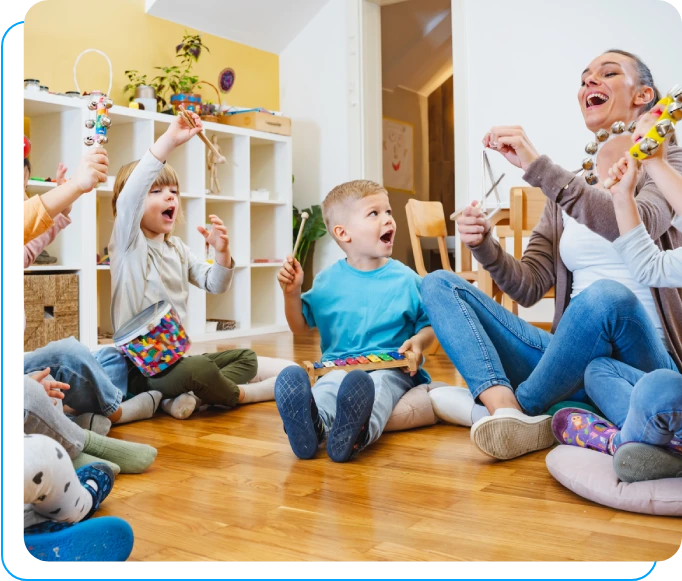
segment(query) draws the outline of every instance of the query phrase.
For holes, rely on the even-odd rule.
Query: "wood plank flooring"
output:
[[[136,535],[132,561],[301,560],[437,560],[594,560],[650,561],[667,559],[679,549],[682,538],[682,519],[638,515],[612,510],[581,499],[557,483],[546,470],[543,451],[501,464],[483,456],[471,445],[468,429],[444,425],[385,435],[350,464],[333,464],[322,450],[313,461],[299,461],[290,450],[274,402],[244,406],[228,412],[202,412],[180,422],[160,412],[154,419],[117,427],[109,435],[156,446],[159,452],[156,462],[143,475],[121,475],[98,515],[117,515],[129,521]],[[259,355],[288,358],[298,362],[319,357],[317,336],[294,338],[289,333],[241,339],[234,342],[194,345],[193,353],[251,346]],[[426,367],[434,379],[465,385],[443,352],[430,357]]]

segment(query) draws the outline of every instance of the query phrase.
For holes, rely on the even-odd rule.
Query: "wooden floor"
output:
[[[547,472],[542,451],[510,462],[494,462],[478,452],[470,442],[468,429],[445,425],[385,435],[350,464],[333,464],[323,450],[311,461],[299,461],[290,450],[274,402],[246,406],[224,413],[203,412],[181,422],[159,413],[154,419],[113,428],[110,436],[151,444],[159,450],[157,461],[144,475],[120,475],[111,494],[97,515],[115,515],[127,519],[136,533],[132,560],[553,560],[651,561],[668,559],[679,549],[682,536],[682,519],[637,515],[608,509],[583,500],[559,485]],[[251,346],[259,355],[289,358],[299,362],[319,355],[316,337],[296,339],[285,333],[242,340],[235,343],[195,345],[194,352]],[[427,369],[435,379],[463,384],[445,355],[430,356]]]

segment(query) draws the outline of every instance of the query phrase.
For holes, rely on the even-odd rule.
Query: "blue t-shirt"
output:
[[[319,328],[323,361],[360,355],[384,353],[398,349],[407,340],[430,324],[422,306],[420,292],[422,278],[399,261],[391,259],[384,266],[372,271],[360,271],[351,266],[343,259],[316,275],[312,289],[302,295],[303,314],[310,328]],[[421,376],[428,382],[431,378],[422,370]]]

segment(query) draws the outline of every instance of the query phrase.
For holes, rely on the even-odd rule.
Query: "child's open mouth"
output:
[[[169,207],[169,208],[162,212],[162,216],[163,216],[165,221],[172,222],[174,218],[175,212],[175,207]]]
[[[593,92],[588,95],[586,99],[586,107],[587,109],[605,104],[609,100],[608,96],[602,93],[598,92]]]
[[[393,242],[394,230],[389,230],[380,237],[380,239],[383,243],[388,245],[392,245]]]

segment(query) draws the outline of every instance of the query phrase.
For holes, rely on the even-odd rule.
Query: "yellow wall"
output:
[[[144,0],[116,0],[106,3],[89,0],[45,0],[31,8],[25,18],[25,78],[37,78],[53,92],[64,92],[75,89],[73,78],[73,65],[78,54],[88,48],[96,48],[107,54],[112,61],[113,71],[113,84],[111,95],[116,104],[127,105],[122,89],[128,81],[123,71],[133,68],[147,74],[149,80],[157,75],[154,66],[170,66],[175,63],[175,46],[180,43],[185,30],[194,35],[195,30],[148,15],[144,11]],[[199,62],[194,64],[192,72],[217,86],[218,73],[226,66],[235,70],[236,80],[231,91],[222,97],[223,101],[234,106],[279,109],[279,62],[278,55],[204,33],[202,40],[211,52],[202,52]],[[102,56],[89,52],[82,57],[78,67],[78,81],[82,91],[95,89],[106,91],[108,84],[108,65]],[[216,103],[217,96],[214,90],[204,86],[201,92],[205,99]],[[108,4],[109,9],[102,9],[102,4]]]

